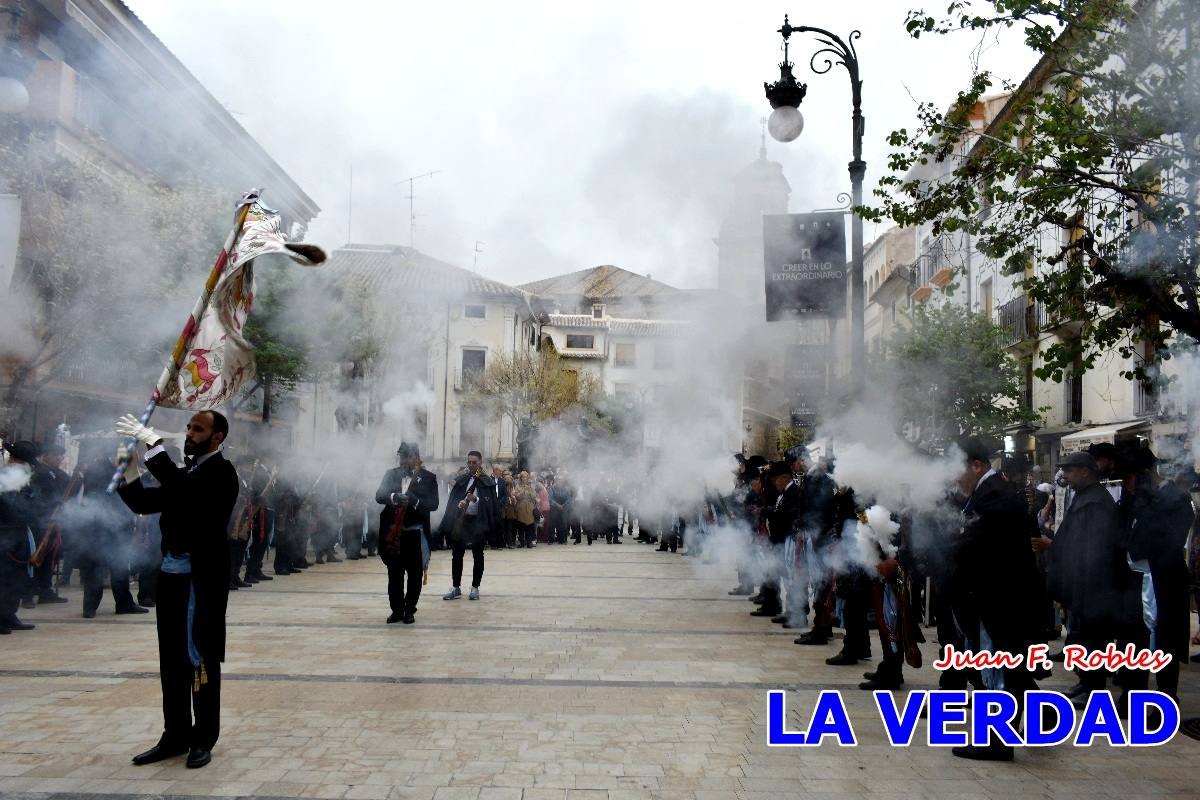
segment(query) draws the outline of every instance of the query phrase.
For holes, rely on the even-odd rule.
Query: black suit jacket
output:
[[[957,598],[961,608],[977,615],[992,638],[995,649],[1020,652],[1036,641],[1044,641],[1042,619],[1045,602],[1045,593],[1031,548],[1031,536],[1036,532],[1023,492],[997,473],[984,480],[967,500],[963,510],[964,519],[954,571],[952,596]]]
[[[159,453],[145,463],[149,471],[161,485],[157,487],[145,487],[141,480],[119,487],[118,494],[132,511],[139,514],[161,513],[162,554],[191,555],[192,579],[196,594],[196,610],[193,627],[194,640],[203,658],[225,660],[225,618],[229,588],[230,558],[226,531],[241,486],[236,471],[232,464],[218,451],[193,470],[177,466],[166,453]]]
[[[418,469],[408,489],[410,500],[405,516],[405,527],[419,525],[427,537],[430,533],[430,514],[438,509],[439,505],[437,478],[435,474],[425,469]],[[393,468],[386,472],[375,495],[376,502],[384,506],[380,513],[380,537],[386,536],[390,529],[396,513],[396,506],[391,504],[390,495],[401,493],[402,482],[405,472],[404,468]]]
[[[793,482],[786,487],[781,498],[777,498],[777,503],[765,512],[770,542],[774,544],[784,543],[794,530],[802,508],[802,490]]]
[[[486,540],[499,523],[499,511],[496,504],[496,492],[494,479],[487,475],[481,475],[476,480],[476,488],[479,501],[478,516],[479,526],[474,530],[465,531],[468,537],[467,546],[477,544],[480,538]],[[439,534],[449,537],[459,514],[458,503],[463,500],[471,477],[469,473],[464,473],[457,478],[450,491],[445,512],[439,527]]]

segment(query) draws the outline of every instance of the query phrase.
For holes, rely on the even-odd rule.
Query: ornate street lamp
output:
[[[19,23],[24,11],[19,0],[9,0],[8,4],[0,9],[0,13],[8,13],[10,28],[4,44],[0,48],[0,114],[15,114],[23,112],[29,105],[29,93],[23,82],[32,70],[33,64],[18,48],[19,36]]]
[[[768,129],[774,138],[782,142],[789,142],[798,137],[803,128],[803,119],[798,108],[806,93],[807,86],[797,82],[792,72],[793,64],[788,59],[789,38],[794,33],[813,33],[820,46],[810,59],[810,67],[815,74],[825,74],[838,64],[846,69],[851,82],[853,157],[849,164],[852,190],[851,337],[851,375],[855,393],[862,389],[865,375],[863,230],[862,219],[856,209],[862,205],[862,189],[866,165],[862,158],[862,142],[864,131],[864,119],[861,109],[861,82],[858,58],[854,43],[861,35],[859,30],[852,31],[846,40],[824,29],[810,26],[791,26],[787,14],[783,25],[778,31],[784,40],[784,60],[780,64],[780,81],[764,84],[766,96],[774,110],[768,123]]]

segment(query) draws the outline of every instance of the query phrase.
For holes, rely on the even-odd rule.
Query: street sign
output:
[[[839,211],[802,214],[764,215],[764,233],[766,321],[774,321],[818,317],[841,318],[846,314],[847,273],[844,213]]]

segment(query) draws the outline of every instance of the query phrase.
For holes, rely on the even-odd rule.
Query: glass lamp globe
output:
[[[4,77],[0,79],[0,113],[9,114],[15,114],[23,112],[29,105],[29,94],[24,84],[14,78]]]
[[[795,140],[803,130],[804,124],[803,116],[796,107],[784,105],[774,109],[769,118],[767,128],[772,137],[779,142],[789,142]]]

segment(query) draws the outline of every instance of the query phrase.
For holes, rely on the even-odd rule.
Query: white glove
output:
[[[126,413],[116,422],[115,431],[119,436],[132,438],[146,445],[151,446],[161,441],[164,437],[153,429],[144,425],[136,418]]]

